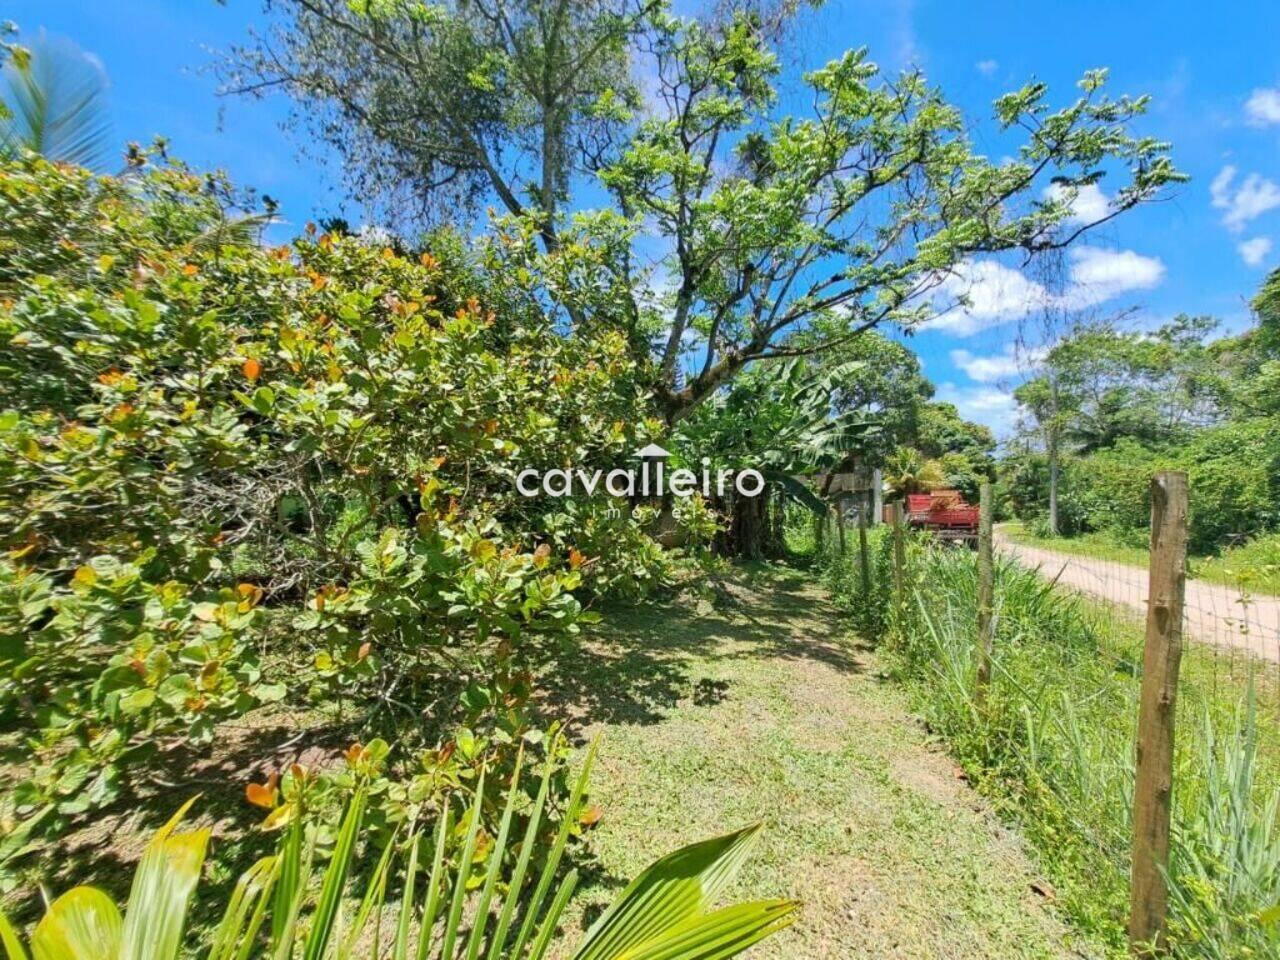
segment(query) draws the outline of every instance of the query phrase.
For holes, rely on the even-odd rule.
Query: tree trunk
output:
[[[1058,494],[1059,474],[1058,447],[1056,438],[1050,442],[1049,457],[1049,491],[1048,514],[1048,531],[1050,536],[1057,536],[1059,532],[1058,511]]]
[[[771,507],[774,503],[773,491],[767,488],[758,497],[744,497],[736,495],[732,496],[729,528],[722,542],[724,554],[746,560],[755,560],[779,558],[783,555],[782,526],[780,518]]]

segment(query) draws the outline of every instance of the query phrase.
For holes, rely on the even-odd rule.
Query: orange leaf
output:
[[[369,655],[371,651],[371,642],[364,642],[359,648],[357,654],[357,661],[361,661]]]
[[[249,783],[246,787],[246,798],[250,804],[267,809],[274,808],[277,796],[278,773],[273,772],[269,777],[266,784]]]
[[[242,371],[245,377],[251,381],[256,381],[261,372],[261,365],[259,361],[253,358],[248,358],[242,366]]]
[[[584,555],[576,548],[571,548],[569,555],[569,562],[570,568],[576,570],[584,563]]]
[[[585,827],[589,827],[593,826],[599,822],[603,815],[603,811],[599,804],[595,804],[585,809],[581,814],[579,818],[580,824]]]

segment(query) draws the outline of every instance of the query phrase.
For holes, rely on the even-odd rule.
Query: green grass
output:
[[[1267,534],[1253,539],[1237,547],[1232,547],[1215,556],[1193,556],[1188,558],[1189,575],[1194,578],[1235,587],[1244,587],[1252,592],[1280,595],[1280,534]],[[1019,521],[1000,524],[1000,531],[1016,543],[1135,566],[1145,566],[1148,561],[1148,550],[1123,541],[1108,533],[1091,533],[1068,537],[1044,537],[1034,535]]]
[[[976,571],[971,552],[911,545],[908,568],[912,599],[903,617],[889,617],[889,644],[915,706],[997,808],[1023,828],[1053,880],[1061,906],[1081,929],[1107,942],[1117,956],[1123,955],[1127,910],[1133,759],[1142,644],[1141,624],[1132,614],[1052,587],[1034,573],[1008,562],[998,565],[993,681],[982,698],[975,687]],[[1174,792],[1176,851],[1172,869],[1172,925],[1179,958],[1274,956],[1280,954],[1280,929],[1261,918],[1280,898],[1280,836],[1276,822],[1280,791],[1280,716],[1274,667],[1192,645],[1185,649],[1179,692],[1177,754]]]
[[[599,861],[579,914],[585,923],[629,876],[659,851],[761,819],[766,823],[762,846],[731,896],[791,896],[805,904],[798,925],[754,949],[753,958],[991,958],[1098,956],[1096,944],[1062,925],[1038,890],[1047,891],[1016,834],[1006,830],[910,713],[905,690],[885,678],[877,654],[846,636],[841,613],[806,573],[777,566],[732,571],[722,580],[667,604],[609,610],[596,636],[551,672],[548,711],[573,713],[590,733],[604,733],[592,794],[605,813],[594,839]]]

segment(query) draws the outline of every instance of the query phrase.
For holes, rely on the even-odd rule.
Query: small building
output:
[[[813,488],[816,493],[835,505],[840,512],[851,519],[856,520],[863,515],[867,516],[869,525],[878,524],[883,513],[883,472],[877,467],[871,467],[857,457],[852,457],[835,470],[817,474],[813,479]]]

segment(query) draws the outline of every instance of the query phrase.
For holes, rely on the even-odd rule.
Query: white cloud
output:
[[[993,260],[966,260],[958,264],[939,285],[942,298],[957,303],[954,307],[929,321],[930,328],[966,336],[1024,315],[1046,302],[1048,294],[1042,285],[1029,279],[1020,272]]]
[[[993,260],[964,260],[939,283],[938,296],[948,307],[928,321],[928,328],[964,336],[1020,318],[1046,306],[1072,310],[1097,305],[1129,292],[1154,288],[1163,280],[1166,270],[1161,260],[1128,250],[1119,251],[1078,245],[1071,250],[1066,289],[1061,294],[1055,294],[1017,270]]]
[[[1256,88],[1244,105],[1247,122],[1251,125],[1261,127],[1280,123],[1280,88]]]
[[[1157,258],[1143,256],[1130,250],[1118,251],[1083,246],[1072,248],[1069,273],[1071,284],[1068,290],[1058,299],[1062,306],[1079,308],[1099,304],[1131,291],[1153,289],[1163,280],[1166,266]]]
[[[992,76],[998,70],[999,66],[998,62],[993,59],[984,59],[974,64],[978,72],[985,76]]]
[[[1212,207],[1224,210],[1222,222],[1231,232],[1239,232],[1250,221],[1276,207],[1280,207],[1280,186],[1256,173],[1250,173],[1233,189],[1237,168],[1231,164],[1223,167],[1210,185]]]
[[[1272,249],[1272,242],[1269,237],[1259,236],[1237,244],[1237,250],[1243,260],[1247,265],[1255,267],[1261,265]]]
[[[1008,343],[1001,353],[983,356],[973,354],[966,350],[960,349],[950,351],[950,358],[953,364],[963,370],[970,379],[982,383],[995,383],[1001,380],[1030,372],[1036,368],[1046,352],[1038,348],[1019,350],[1016,344]]]
[[[940,385],[935,395],[935,400],[954,404],[962,417],[988,426],[1000,437],[1007,436],[1011,431],[1017,415],[1017,405],[1010,393],[992,386],[959,387],[950,381]]]
[[[1085,184],[1073,189],[1059,184],[1052,184],[1044,190],[1043,195],[1047,201],[1069,201],[1072,212],[1068,220],[1081,224],[1091,224],[1100,221],[1110,213],[1109,199],[1096,184]]]

